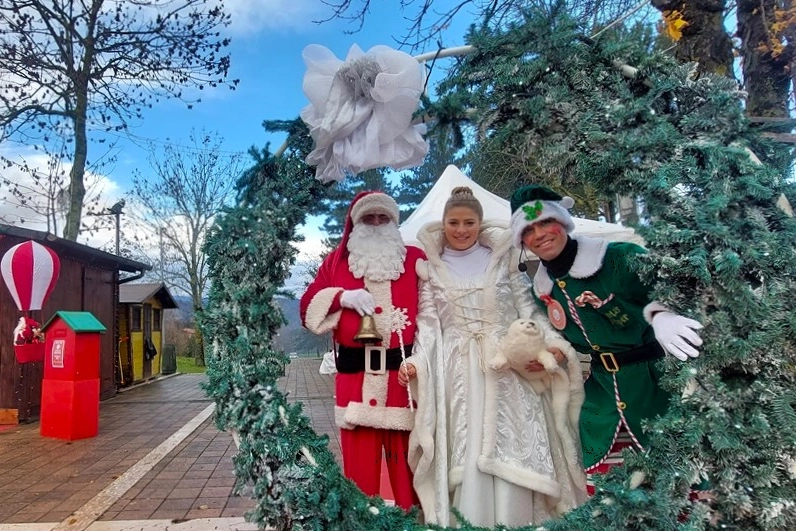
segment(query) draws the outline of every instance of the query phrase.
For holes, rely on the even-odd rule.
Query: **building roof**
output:
[[[58,318],[62,319],[74,332],[104,332],[108,329],[91,313],[82,311],[57,311],[44,325],[41,330],[45,331]]]
[[[109,269],[113,269],[133,273],[141,273],[152,269],[151,265],[119,256],[79,243],[61,238],[49,233],[15,226],[0,224],[0,235],[8,235],[40,242],[53,250],[62,258],[70,256],[79,261]]]
[[[140,304],[154,297],[159,301],[164,309],[169,309],[178,308],[178,305],[163,282],[147,283],[121,284],[119,287],[119,303],[126,304]]]

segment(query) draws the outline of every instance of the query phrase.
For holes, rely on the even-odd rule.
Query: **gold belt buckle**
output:
[[[386,374],[386,347],[380,346],[367,345],[365,348],[365,372],[371,374]],[[372,364],[373,358],[372,353],[378,352],[380,356],[380,362],[379,369],[373,369]]]
[[[604,352],[600,354],[600,359],[603,365],[607,372],[612,373],[618,372],[620,368],[616,359],[612,352]]]

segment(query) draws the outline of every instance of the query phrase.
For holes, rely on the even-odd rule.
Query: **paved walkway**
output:
[[[236,450],[231,435],[216,429],[212,419],[213,406],[200,387],[205,375],[177,375],[128,390],[101,404],[99,434],[93,438],[69,442],[40,436],[38,422],[0,431],[0,530],[88,529],[92,531],[146,529],[190,530],[195,529],[255,529],[250,524],[243,524],[243,514],[254,506],[254,500],[231,495],[235,479],[232,458]],[[333,377],[319,375],[320,360],[297,359],[293,361],[277,385],[288,392],[288,400],[305,402],[305,411],[317,432],[329,434],[331,449],[336,456],[340,456],[339,438],[333,420]]]

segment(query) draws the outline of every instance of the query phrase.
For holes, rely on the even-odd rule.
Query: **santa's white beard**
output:
[[[394,222],[381,225],[368,225],[360,223],[355,225],[352,230],[347,244],[349,269],[355,278],[364,278],[376,282],[390,280],[396,280],[404,271],[404,262],[406,254],[406,249],[397,226]]]

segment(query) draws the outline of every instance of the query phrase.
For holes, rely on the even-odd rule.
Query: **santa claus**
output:
[[[41,331],[41,327],[39,323],[33,319],[28,317],[23,316],[19,318],[18,324],[13,331],[14,341],[14,345],[22,345],[32,343],[39,343],[44,341],[44,336]]]
[[[349,208],[341,243],[323,262],[315,279],[301,298],[301,314],[303,325],[316,334],[332,332],[337,347],[335,421],[340,430],[345,475],[356,483],[366,495],[376,495],[379,491],[382,450],[386,456],[391,484],[397,505],[406,509],[418,503],[412,485],[412,474],[407,463],[408,435],[413,426],[414,412],[406,389],[398,383],[398,370],[403,360],[410,355],[415,334],[418,299],[418,283],[425,267],[425,256],[419,248],[404,245],[398,230],[399,209],[395,201],[382,192],[364,192],[357,195]],[[371,315],[382,343],[366,347],[356,340],[362,317]]]

